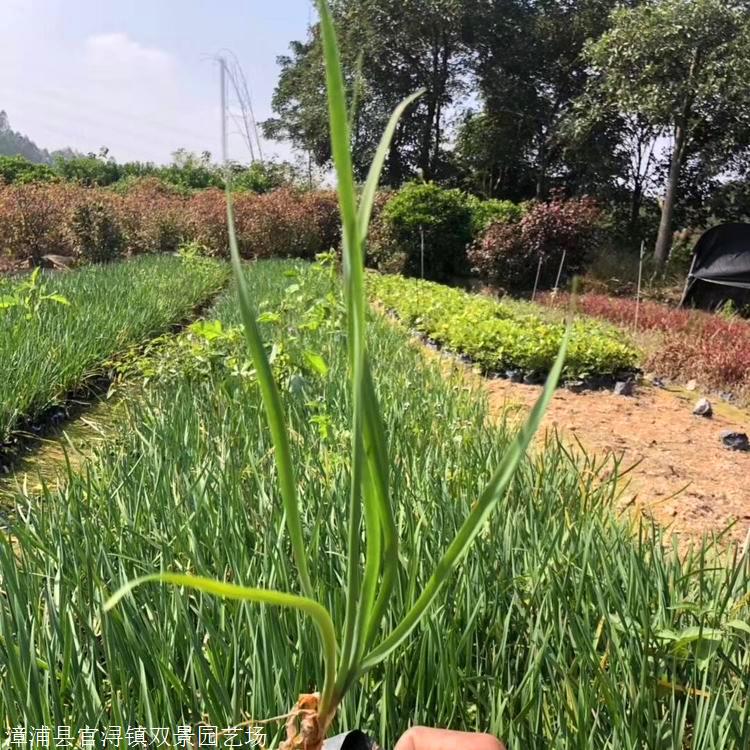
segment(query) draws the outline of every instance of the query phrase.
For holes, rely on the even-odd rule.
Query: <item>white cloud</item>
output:
[[[175,60],[169,53],[157,48],[147,47],[132,39],[125,33],[118,32],[92,35],[86,39],[84,47],[85,62],[98,72],[118,78],[136,78],[143,74],[155,74],[159,76],[171,76],[175,69]]]

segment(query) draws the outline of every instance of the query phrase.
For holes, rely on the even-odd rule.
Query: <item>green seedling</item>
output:
[[[24,311],[26,320],[30,320],[39,314],[42,305],[49,303],[64,305],[70,305],[69,301],[65,296],[55,293],[48,293],[46,283],[41,279],[40,268],[36,267],[28,278],[13,288],[12,294],[0,296],[0,312],[16,308],[20,308]]]
[[[108,611],[136,586],[148,582],[168,583],[218,596],[296,609],[311,617],[318,629],[325,676],[319,693],[301,695],[289,715],[285,748],[320,749],[346,691],[365,673],[406,642],[468,550],[490,514],[503,498],[549,403],[562,370],[570,334],[566,332],[542,394],[434,570],[418,598],[389,633],[381,630],[400,571],[396,524],[389,495],[389,463],[385,432],[375,392],[367,349],[364,253],[373,203],[381,171],[400,117],[422,92],[407,97],[393,113],[380,142],[361,193],[357,196],[353,175],[347,102],[335,31],[326,0],[319,0],[327,84],[331,140],[337,177],[343,241],[343,293],[345,306],[349,379],[352,394],[349,515],[347,534],[347,585],[344,623],[335,623],[316,595],[313,572],[306,556],[305,531],[301,524],[297,483],[283,405],[260,334],[256,312],[246,284],[235,235],[231,191],[227,186],[227,206],[231,255],[246,340],[252,356],[273,445],[281,497],[301,590],[301,595],[240,586],[205,577],[168,573],[151,574],[128,582],[104,604]]]

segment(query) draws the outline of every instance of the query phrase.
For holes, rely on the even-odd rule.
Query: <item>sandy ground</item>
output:
[[[620,501],[678,533],[682,542],[706,533],[723,531],[731,522],[736,522],[726,540],[744,541],[750,530],[750,454],[727,450],[720,441],[720,434],[724,429],[750,433],[750,414],[712,400],[715,414],[711,419],[693,416],[692,409],[701,393],[643,385],[638,387],[634,396],[625,397],[604,391],[573,393],[561,388],[555,395],[542,428],[557,429],[564,441],[574,444],[577,440],[588,452],[622,458],[621,469],[637,464],[622,482],[628,481]],[[530,406],[541,392],[539,387],[511,383],[506,380],[484,380],[493,413],[499,414],[509,406]]]

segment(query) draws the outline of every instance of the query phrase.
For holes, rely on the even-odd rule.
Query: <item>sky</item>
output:
[[[106,147],[115,159],[167,162],[178,147],[197,152],[209,150],[217,159],[220,153],[220,116],[217,54],[228,49],[236,55],[248,81],[257,121],[271,117],[271,99],[278,76],[277,56],[287,53],[290,40],[305,38],[308,23],[315,18],[311,0],[0,0],[0,110],[6,110],[12,128],[30,137],[38,146],[51,150],[67,147],[86,153]],[[230,135],[230,157],[246,163],[250,154],[238,134]],[[292,159],[289,145],[263,142],[264,155]]]

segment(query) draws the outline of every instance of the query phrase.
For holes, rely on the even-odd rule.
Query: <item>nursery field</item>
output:
[[[157,727],[203,722],[223,727],[283,715],[298,695],[321,686],[321,653],[313,625],[299,613],[152,584],[139,587],[106,614],[102,604],[113,591],[136,576],[161,571],[203,574],[224,581],[291,592],[298,588],[255,372],[243,346],[235,293],[226,292],[196,325],[130,363],[130,377],[144,377],[143,396],[129,401],[115,437],[58,491],[33,500],[21,497],[0,546],[0,726]],[[361,727],[388,748],[411,723],[489,731],[503,738],[509,749],[556,748],[742,750],[750,745],[750,563],[747,557],[718,565],[701,546],[677,556],[654,527],[625,527],[611,512],[617,481],[601,477],[601,464],[552,440],[523,462],[508,492],[429,613],[400,649],[351,688],[332,729]],[[409,343],[409,335],[379,313],[369,312],[368,348],[388,439],[392,496],[400,549],[394,598],[381,626],[389,630],[415,600],[513,437],[511,424],[489,420],[486,398],[460,373],[451,375]],[[302,530],[315,593],[338,624],[344,619],[347,542],[344,535],[349,487],[350,400],[340,284],[331,266],[266,260],[249,267],[247,277],[291,429],[291,451],[299,483]],[[493,347],[508,341],[503,355],[485,365],[544,371],[559,342],[560,323],[511,307],[495,314]],[[371,292],[388,308],[436,340],[450,332],[438,313],[453,303],[448,294],[429,306],[430,286],[371,276]],[[592,330],[590,354],[574,341],[571,373],[615,371],[632,365],[633,352],[603,325]],[[139,321],[150,294],[114,296],[109,287],[111,318]],[[541,330],[549,340],[541,355],[522,351],[519,341]],[[428,313],[418,322],[407,301],[418,292]],[[283,720],[265,725],[272,745],[283,735]],[[130,339],[143,334],[147,324],[132,322]],[[487,314],[468,311],[467,329]]]
[[[503,373],[507,371],[538,378],[549,371],[559,349],[565,328],[563,317],[546,314],[542,307],[528,303],[506,300],[499,302],[491,298],[474,295],[435,283],[401,277],[370,274],[369,279],[371,293],[387,310],[394,313],[404,324],[453,351],[467,356],[486,371]],[[570,379],[615,375],[632,371],[637,363],[637,353],[617,329],[589,318],[575,321],[563,374]]]
[[[89,267],[67,274],[33,274],[23,279],[0,281],[0,428],[0,447],[13,431],[64,399],[87,380],[102,373],[105,360],[163,331],[171,325],[182,321],[219,291],[227,279],[227,265],[212,261],[192,263],[170,256],[140,257],[126,263]]]

